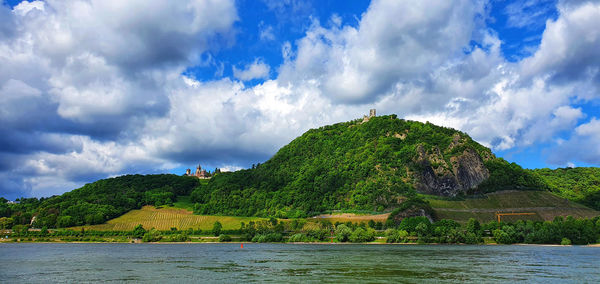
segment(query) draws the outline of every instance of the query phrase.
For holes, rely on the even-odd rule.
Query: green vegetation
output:
[[[497,158],[484,161],[485,166],[490,172],[489,178],[479,185],[476,191],[480,193],[492,192],[502,190],[538,190],[547,189],[546,183],[536,175],[531,173],[515,163],[509,163],[501,158]]]
[[[168,230],[146,229],[140,224],[132,230],[120,231],[73,230],[68,229],[48,230],[30,230],[17,228],[10,232],[4,232],[9,238],[0,241],[38,241],[49,242],[53,241],[72,242],[133,242],[137,241],[150,242],[229,242],[235,240],[258,242],[349,242],[360,243],[377,242],[400,243],[454,243],[475,244],[490,243],[509,244],[516,243],[578,245],[592,244],[600,241],[600,216],[592,219],[556,218],[552,221],[538,222],[520,220],[514,223],[496,222],[481,223],[473,218],[463,224],[447,219],[432,222],[426,217],[410,217],[402,220],[400,224],[375,228],[375,223],[337,223],[333,224],[327,221],[310,222],[295,219],[289,222],[282,222],[276,219],[267,219],[255,222],[241,223],[238,228],[230,230],[221,230],[219,237],[214,237],[214,230],[180,230],[173,228]]]
[[[573,216],[577,218],[592,218],[600,215],[600,212],[558,196],[553,193],[545,191],[519,191],[513,190],[509,191],[502,191],[481,195],[456,198],[444,198],[437,196],[421,195],[431,206],[437,219],[451,219],[465,224],[469,218],[474,218],[482,222],[488,222],[496,219],[495,213],[498,211],[509,212],[530,212],[536,214],[529,216],[505,216],[502,220],[511,221],[523,220],[542,221],[548,221],[560,216]]]
[[[15,204],[9,204],[3,201],[0,205],[0,217],[10,217],[15,225],[29,225],[34,215],[35,217],[34,226],[39,228],[45,226],[50,228],[78,226],[103,223],[110,219],[117,217],[134,209],[140,208],[144,205],[152,205],[157,206],[172,205],[178,195],[189,195],[193,188],[199,186],[197,178],[162,174],[164,175],[130,175],[100,180],[59,196],[38,199],[34,198],[22,198]]]
[[[202,186],[192,192],[191,200],[196,203],[195,212],[199,214],[220,214],[240,216],[273,216],[283,218],[294,218],[311,216],[331,210],[363,210],[380,212],[398,207],[402,200],[412,199],[416,196],[415,185],[424,165],[418,161],[419,152],[428,153],[440,152],[445,165],[452,165],[452,159],[469,148],[486,159],[491,171],[491,182],[485,183],[481,190],[486,191],[508,188],[532,188],[538,186],[539,180],[516,165],[494,157],[490,150],[473,141],[468,135],[453,129],[399,119],[393,115],[372,118],[364,123],[360,120],[326,126],[308,131],[282,148],[268,161],[246,170],[221,174],[210,180],[206,186]]]
[[[562,168],[551,170],[546,168],[542,169],[537,169],[530,171],[540,177],[547,185],[549,190],[563,197],[586,205],[597,210],[600,210],[600,168],[580,168]]]

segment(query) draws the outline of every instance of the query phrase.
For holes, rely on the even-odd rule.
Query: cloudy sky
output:
[[[527,167],[600,166],[600,1],[555,1],[551,0],[503,1],[396,0],[384,1],[208,0],[154,1],[90,0],[4,1],[0,9],[0,195],[9,198],[56,195],[101,178],[130,173],[179,173],[200,163],[207,168],[239,169],[269,159],[279,148],[311,128],[361,117],[374,107],[379,114],[395,114],[404,118],[430,122],[463,130],[500,156]]]

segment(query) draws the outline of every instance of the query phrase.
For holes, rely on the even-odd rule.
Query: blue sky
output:
[[[0,13],[0,195],[9,198],[57,195],[101,178],[131,173],[180,173],[199,164],[206,168],[234,170],[267,160],[281,147],[310,128],[360,117],[373,107],[381,114],[394,114],[407,119],[426,121],[462,130],[493,150],[496,155],[528,168],[600,165],[600,49],[600,2],[579,0],[477,1],[293,1],[204,1],[196,0],[176,1],[9,1],[4,1]]]

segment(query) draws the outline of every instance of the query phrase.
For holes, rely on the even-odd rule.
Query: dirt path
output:
[[[465,209],[443,208],[432,208],[437,211],[456,212],[481,213],[486,213],[505,212],[528,211],[538,211],[561,210],[568,210],[579,209],[581,208],[565,207],[521,207],[517,208],[507,208],[497,209],[491,208],[493,209]]]

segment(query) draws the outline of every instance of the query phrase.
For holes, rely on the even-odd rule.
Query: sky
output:
[[[451,0],[389,1],[205,0],[157,1],[135,0],[4,1],[0,7],[0,195],[8,199],[49,196],[66,192],[98,179],[127,174],[180,173],[199,164],[208,169],[237,170],[269,159],[278,149],[311,128],[359,118],[375,107],[378,114],[396,114],[401,118],[430,122],[464,131],[480,143],[491,148],[496,155],[527,168],[587,166],[600,166],[600,1],[565,0],[487,1]]]

